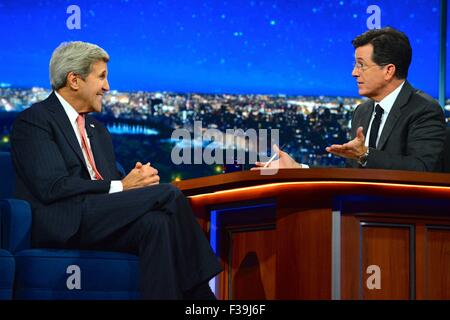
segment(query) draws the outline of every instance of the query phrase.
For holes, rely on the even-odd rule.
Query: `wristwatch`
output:
[[[367,148],[367,151],[358,158],[358,162],[360,166],[365,167],[367,163],[368,155],[369,157],[369,152],[370,148]]]

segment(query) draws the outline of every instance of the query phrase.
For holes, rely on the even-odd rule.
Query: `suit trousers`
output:
[[[140,284],[143,299],[183,299],[183,293],[209,280],[223,270],[222,269],[194,215],[187,200],[178,188],[170,184],[157,185],[110,194],[92,195],[87,197],[85,203],[86,207],[83,214],[79,231],[71,241],[72,245],[83,249],[106,250],[117,251],[138,254],[140,267]]]

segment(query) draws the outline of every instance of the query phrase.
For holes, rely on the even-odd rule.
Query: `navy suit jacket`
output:
[[[441,167],[441,161],[445,138],[445,120],[443,110],[433,98],[421,91],[414,89],[409,83],[405,82],[386,120],[376,149],[370,148],[366,168],[420,171],[439,171]],[[352,120],[351,138],[355,138],[358,127],[362,126],[365,137],[368,139],[367,132],[374,106],[374,100],[369,100],[359,105],[355,110]],[[359,167],[358,161],[349,159],[346,167]]]
[[[95,194],[105,194],[109,192],[111,180],[119,180],[123,178],[116,165],[111,136],[105,127],[92,116],[86,115],[86,131],[89,138],[96,165],[105,180],[98,181],[91,180],[86,165],[81,149],[72,126],[57,96],[53,92],[47,99],[35,104],[19,114],[14,123],[11,137],[12,149],[12,157],[17,177],[16,196],[31,203],[33,215],[32,234],[33,246],[64,246],[68,241],[78,230],[81,220],[81,216],[85,209],[85,200],[87,196]]]

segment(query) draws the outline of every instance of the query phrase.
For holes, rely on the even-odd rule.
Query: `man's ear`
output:
[[[66,85],[67,85],[73,90],[78,90],[79,88],[79,83],[80,79],[78,75],[77,75],[73,72],[69,72],[66,78]]]
[[[386,80],[390,80],[395,77],[396,73],[396,66],[393,64],[389,64],[385,66],[385,78]]]

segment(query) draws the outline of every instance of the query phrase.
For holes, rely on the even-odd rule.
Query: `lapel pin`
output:
[[[94,128],[95,128],[94,124],[90,124],[91,127]]]

